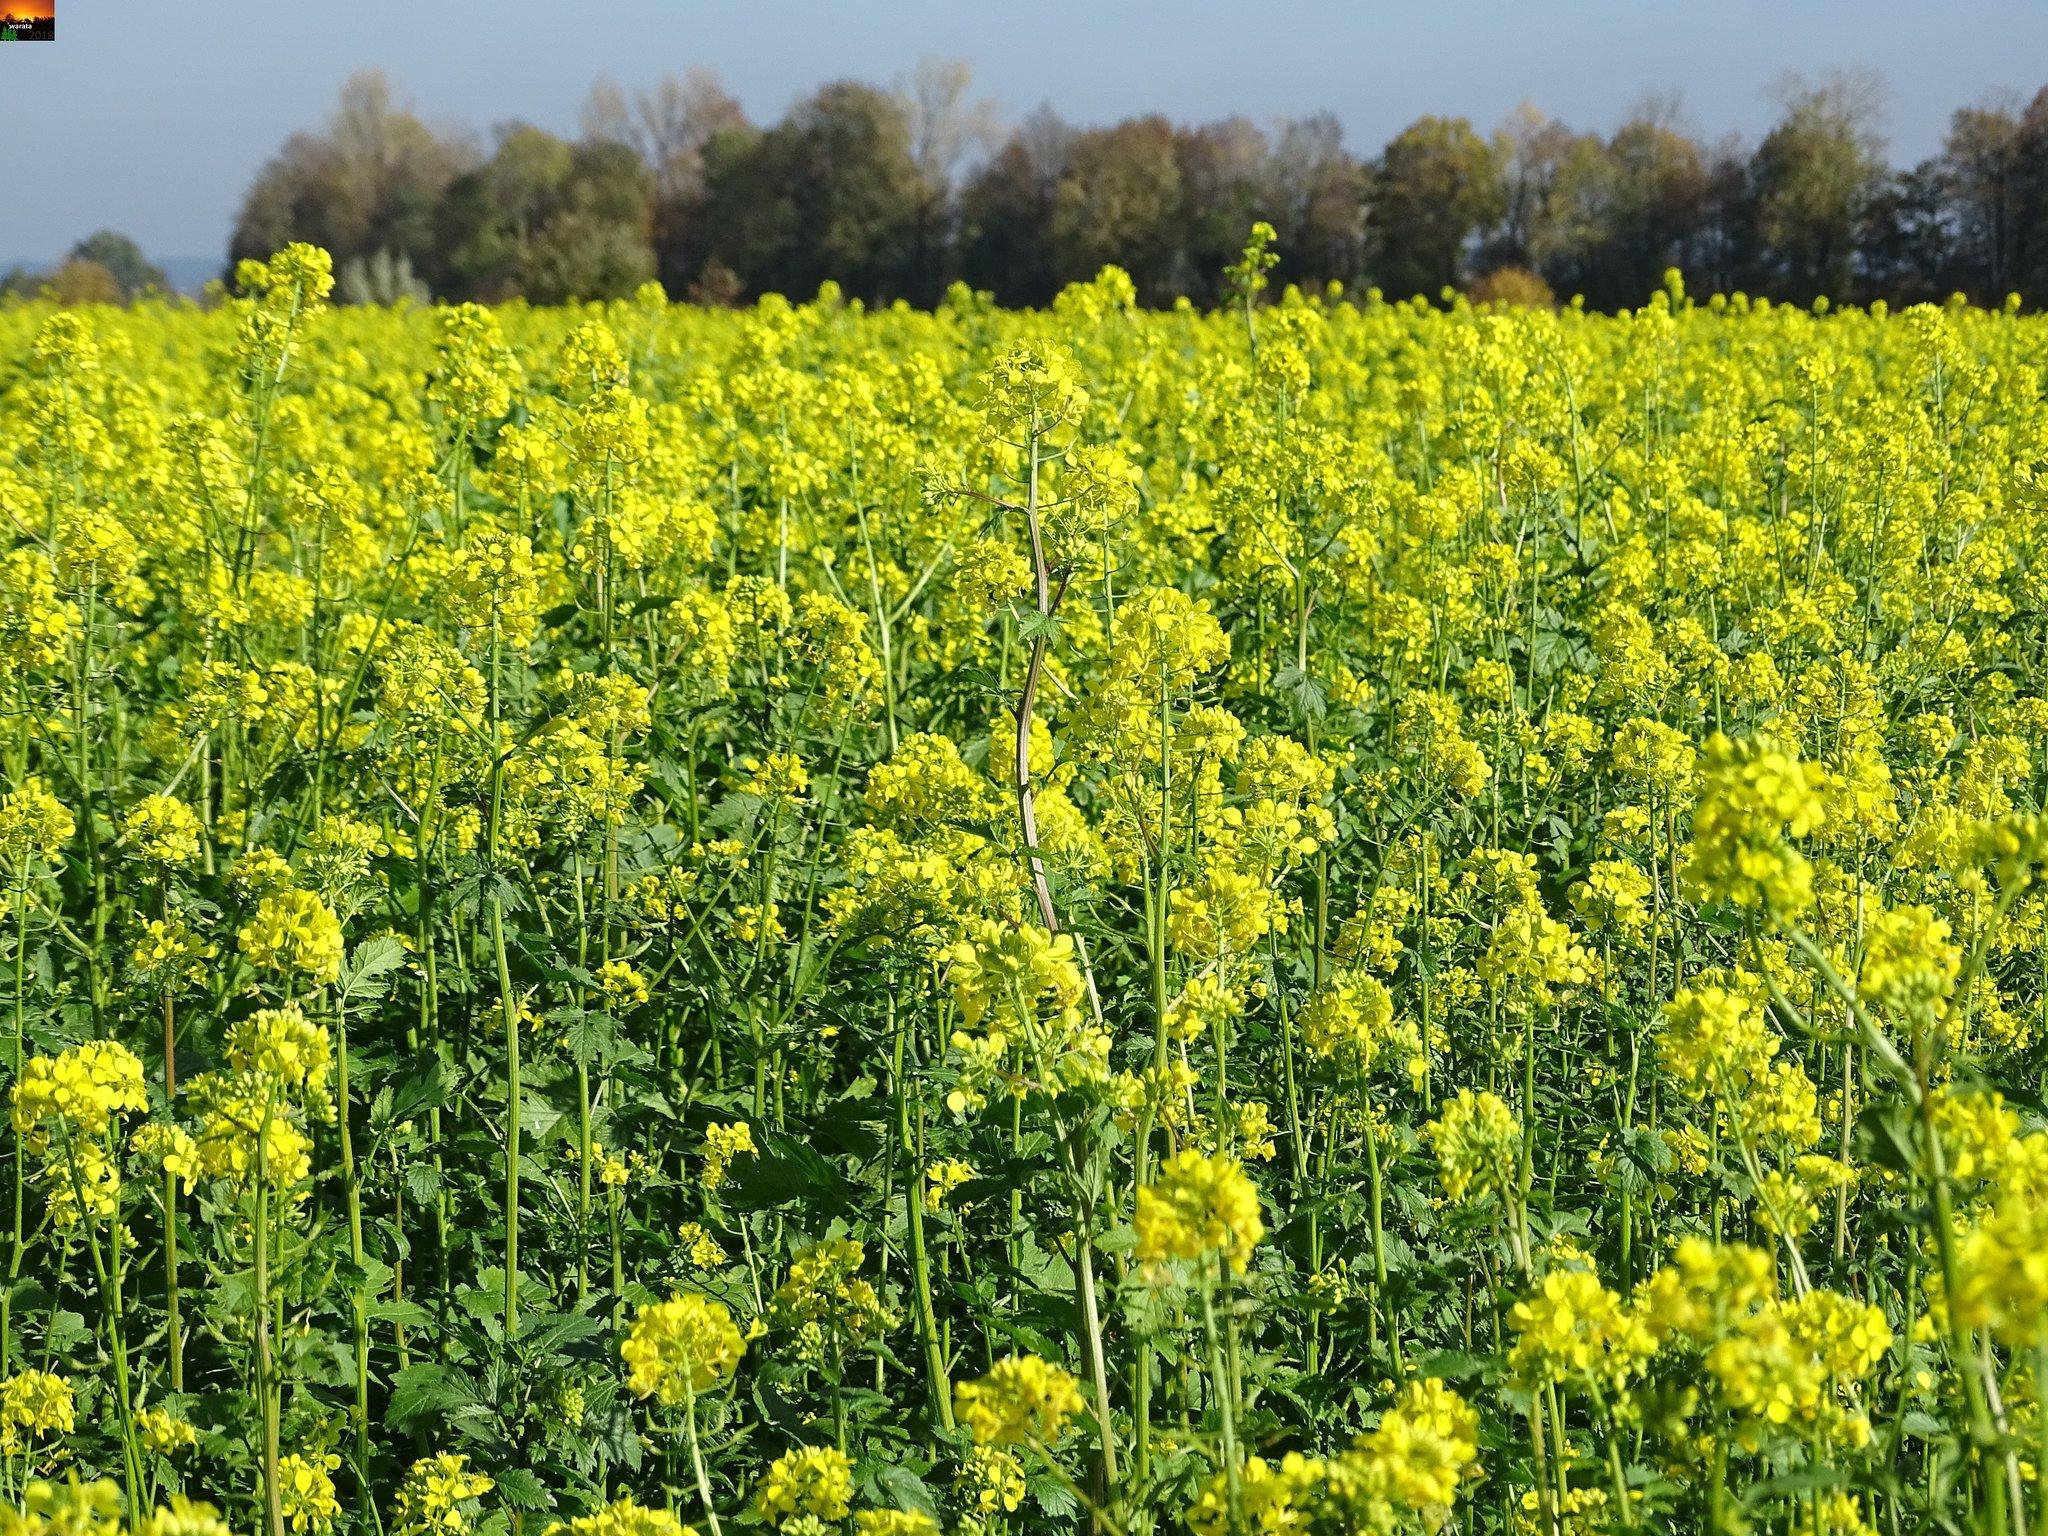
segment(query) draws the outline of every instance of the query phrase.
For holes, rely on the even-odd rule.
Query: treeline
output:
[[[164,271],[148,261],[132,238],[111,230],[101,230],[75,243],[63,260],[53,270],[39,271],[17,267],[0,274],[0,299],[48,296],[63,304],[123,304],[150,293],[167,294],[171,287]]]
[[[1682,130],[1675,104],[1649,101],[1607,135],[1580,132],[1526,105],[1488,134],[1461,117],[1422,117],[1367,160],[1348,151],[1330,113],[1263,127],[1239,116],[1188,127],[1151,115],[1083,129],[1043,109],[1004,132],[959,63],[929,61],[895,90],[844,81],[822,87],[770,126],[755,125],[712,75],[697,71],[632,95],[606,84],[592,91],[573,141],[524,123],[499,127],[487,141],[432,126],[400,105],[377,73],[351,79],[325,128],[295,135],[257,176],[238,219],[230,257],[264,256],[290,239],[314,240],[335,252],[344,297],[555,301],[621,295],[650,279],[703,302],[740,301],[771,290],[806,295],[828,278],[863,300],[931,302],[957,279],[1013,305],[1038,304],[1110,261],[1129,270],[1145,303],[1211,299],[1254,218],[1277,227],[1282,281],[1375,286],[1392,298],[1460,286],[1523,299],[1578,295],[1600,309],[1636,304],[1676,265],[1699,291],[1746,291],[1787,301],[2025,297],[2048,303],[2048,93],[1957,111],[1939,154],[1903,172],[1884,160],[1876,88],[1851,76],[1784,89],[1779,119],[1759,143],[1704,143]]]

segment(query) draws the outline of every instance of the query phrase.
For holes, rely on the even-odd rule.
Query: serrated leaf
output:
[[[937,1500],[923,1480],[914,1473],[901,1466],[887,1466],[876,1474],[875,1482],[886,1491],[899,1509],[924,1514],[936,1522],[942,1522]]]
[[[1040,1474],[1027,1478],[1027,1488],[1032,1499],[1047,1516],[1055,1520],[1064,1520],[1074,1515],[1079,1507],[1074,1495],[1063,1483],[1052,1477]]]
[[[480,1406],[483,1398],[476,1384],[456,1369],[438,1363],[425,1362],[412,1365],[400,1372],[393,1385],[385,1420],[394,1427],[402,1427],[422,1417],[447,1414]]]
[[[384,978],[407,963],[407,950],[395,936],[383,935],[358,944],[338,980],[338,1006],[347,1011],[353,1004],[366,1003],[382,997],[388,985]]]
[[[515,1508],[526,1510],[538,1510],[552,1507],[552,1500],[540,1480],[528,1468],[512,1467],[495,1474],[495,1493],[498,1498]]]

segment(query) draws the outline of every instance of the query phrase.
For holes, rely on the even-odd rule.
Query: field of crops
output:
[[[1002,313],[961,290],[934,314],[817,300],[724,312],[637,301],[569,309],[331,309],[325,254],[287,248],[215,310],[0,308],[0,1061],[13,1118],[0,1183],[0,1530],[15,1536],[544,1536],[1105,1533],[2013,1532],[2048,1529],[2048,1141],[2039,1078],[2048,1037],[2048,825],[2048,319],[1954,308],[1891,313],[1691,301],[1679,281],[1623,316],[1266,293],[1256,237],[1223,312],[1139,312],[1114,268],[1042,313]]]

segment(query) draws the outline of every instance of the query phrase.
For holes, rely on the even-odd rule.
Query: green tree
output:
[[[700,233],[706,184],[706,154],[713,141],[725,135],[738,144],[750,140],[753,132],[741,107],[711,70],[693,69],[682,77],[668,76],[631,96],[610,81],[594,86],[579,116],[585,144],[610,143],[626,145],[639,156],[650,178],[650,234],[660,278],[678,295],[699,285],[704,254],[691,248]]]
[[[958,271],[957,240],[958,182],[961,169],[999,140],[999,118],[994,103],[972,96],[972,71],[965,61],[926,56],[894,91],[905,115],[911,156],[920,178],[922,193],[914,238],[913,258],[920,286],[926,293]]]
[[[1552,191],[1550,219],[1534,245],[1535,264],[1557,292],[1581,295],[1601,309],[1640,304],[1657,288],[1667,268],[1696,266],[1710,170],[1700,146],[1675,126],[1671,107],[1653,104],[1638,110],[1605,142],[1590,136],[1575,139],[1561,159]]]
[[[112,230],[101,230],[76,243],[67,256],[67,261],[96,263],[110,274],[123,299],[131,300],[149,289],[167,293],[170,284],[163,270],[149,262],[137,244],[127,236]]]
[[[2012,215],[2012,284],[2036,302],[2048,301],[2048,88],[2042,88],[2017,115],[2010,153]]]
[[[995,154],[966,180],[959,195],[957,251],[960,275],[973,286],[990,292],[1005,305],[1043,305],[1056,291],[1050,237],[1054,203],[1077,133],[1047,106],[1032,114]]]
[[[1460,279],[1469,247],[1500,215],[1504,207],[1500,154],[1466,119],[1425,116],[1401,131],[1386,146],[1374,171],[1370,224],[1373,278],[1389,296],[1431,295]]]
[[[1078,134],[1052,199],[1050,231],[1051,266],[1056,285],[1092,278],[1103,265],[1116,264],[1128,270],[1144,303],[1167,303],[1177,292],[1184,214],[1181,167],[1173,128],[1165,118],[1153,115]]]
[[[1935,302],[1976,281],[1962,247],[1960,222],[1951,201],[1952,189],[1940,156],[1909,171],[1886,178],[1867,206],[1859,236],[1858,264],[1861,288],[1867,295],[1882,296],[1895,303]]]
[[[918,270],[917,239],[925,188],[911,151],[910,126],[901,102],[886,92],[844,81],[824,87],[763,134],[717,134],[705,149],[705,197],[689,252],[697,272],[717,261],[738,275],[748,291],[806,296],[830,278],[852,295],[878,302],[901,295],[932,298],[940,276],[938,269]]]
[[[608,140],[571,145],[536,127],[517,125],[502,131],[496,153],[482,166],[452,183],[443,199],[437,227],[440,262],[434,286],[448,296],[492,302],[520,295],[541,303],[624,297],[655,274],[655,258],[649,235],[649,172],[629,146]]]
[[[461,138],[442,135],[397,103],[387,80],[379,71],[360,71],[346,83],[323,131],[293,135],[258,175],[245,198],[230,243],[230,263],[246,258],[261,259],[294,239],[324,245],[339,263],[384,251],[408,257],[417,269],[433,269],[438,205],[451,182],[475,162],[474,149]]]
[[[1488,270],[1512,266],[1538,268],[1551,254],[1574,243],[1575,216],[1582,210],[1567,205],[1567,163],[1590,141],[1527,101],[1513,109],[1494,132],[1493,141],[1500,169],[1501,199],[1499,218],[1480,259]]]
[[[1366,219],[1368,179],[1365,167],[1344,148],[1341,123],[1326,111],[1283,123],[1276,135],[1266,173],[1266,215],[1277,231],[1281,259],[1274,276],[1283,283],[1354,282],[1366,269]]]
[[[1858,239],[1886,180],[1879,138],[1875,130],[1880,96],[1873,81],[1843,73],[1812,87],[1794,79],[1781,89],[1785,115],[1759,145],[1749,165],[1757,252],[1754,281],[1769,296],[1802,302],[1823,294],[1846,298],[1856,294]]]
[[[650,238],[650,177],[640,159],[625,145],[580,144],[571,151],[569,175],[530,244],[522,288],[530,299],[543,303],[624,297],[655,276],[656,262]]]
[[[1233,117],[1176,133],[1175,150],[1184,207],[1179,250],[1170,277],[1174,289],[1209,304],[1222,297],[1222,270],[1239,255],[1252,222],[1263,218],[1271,222],[1272,145],[1266,133],[1247,118]]]
[[[1954,112],[1940,155],[1927,170],[1935,179],[1953,243],[1952,284],[1981,302],[1998,303],[2017,280],[2021,257],[2022,158],[2025,152],[2021,117],[2012,102],[1998,101]]]

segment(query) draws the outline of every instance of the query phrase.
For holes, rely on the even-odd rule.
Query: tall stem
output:
[[[504,1295],[505,1328],[509,1337],[517,1334],[518,1322],[521,1112],[521,1065],[518,1011],[513,997],[504,930],[502,901],[494,891],[489,904],[490,928],[501,998],[504,1036],[507,1106],[503,1217],[505,1225],[506,1269]]]
[[[898,1024],[893,1051],[893,1076],[897,1102],[899,1142],[903,1148],[906,1169],[904,1183],[909,1236],[911,1270],[918,1326],[935,1417],[943,1431],[950,1435],[954,1428],[951,1399],[952,1389],[937,1326],[931,1284],[922,1190],[923,1106],[919,1103],[914,1127],[911,1109],[911,1092],[905,1074],[904,1026]],[[889,1009],[895,1011],[894,993],[889,994]]]
[[[686,1408],[686,1430],[694,1478],[712,1536],[722,1536],[719,1518],[713,1501],[698,1434],[695,1393],[691,1391]]]
[[[267,1137],[271,1109],[266,1101],[256,1139],[254,1255],[256,1386],[259,1400],[266,1536],[284,1536],[279,1468],[280,1452],[279,1400],[275,1389],[270,1330],[271,1312],[269,1254],[270,1222],[267,1157]]]
[[[505,1055],[506,1119],[503,1212],[505,1233],[504,1324],[508,1338],[518,1333],[519,1273],[520,1166],[522,1095],[518,1009],[513,992],[504,929],[502,895],[499,888],[499,838],[501,834],[504,755],[501,739],[501,625],[494,607],[490,636],[489,717],[491,758],[488,890],[489,926],[498,986]]]
[[[359,1502],[366,1518],[370,1516],[369,1341],[365,1276],[365,1254],[359,1180],[353,1151],[351,1127],[350,1061],[345,1016],[337,1017],[336,1025],[338,1119],[343,1180],[353,1271],[350,1288],[356,1383],[353,1415],[358,1464],[357,1469]]]

